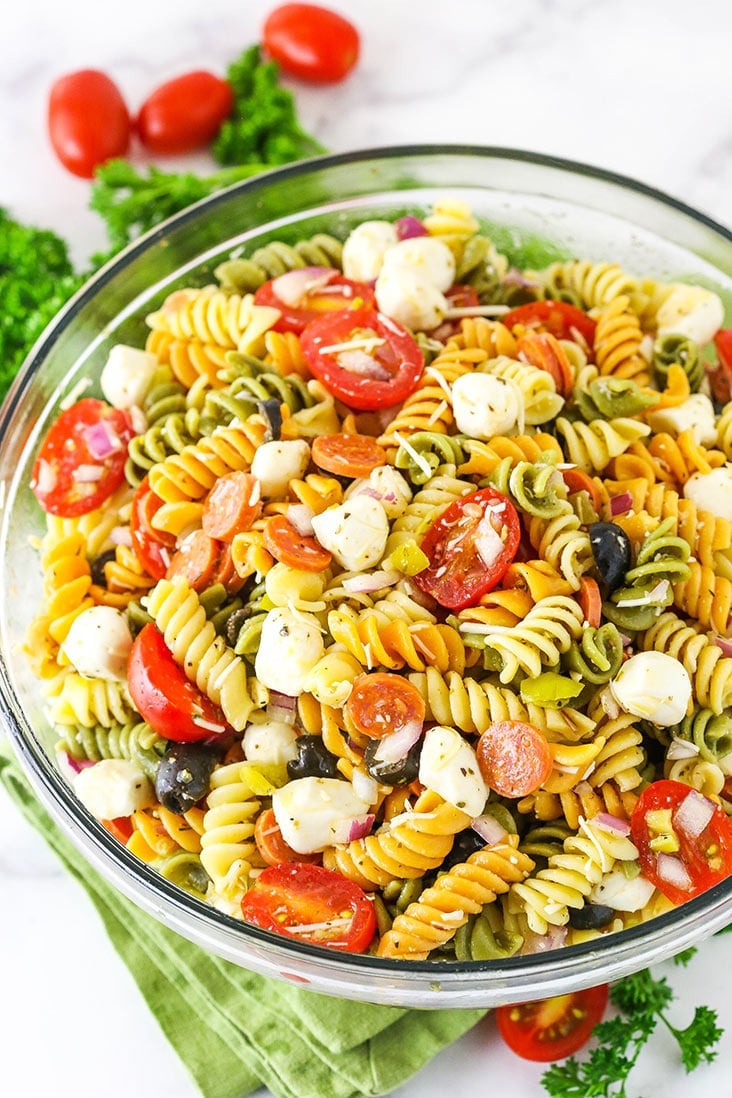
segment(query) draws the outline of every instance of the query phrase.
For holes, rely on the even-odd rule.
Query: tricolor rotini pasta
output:
[[[143,345],[113,348],[96,392],[66,408],[41,444],[31,486],[47,520],[37,544],[41,594],[25,641],[30,665],[40,681],[61,767],[86,806],[144,863],[228,915],[296,940],[403,961],[493,960],[614,932],[647,919],[732,873],[732,400],[714,404],[706,368],[723,304],[710,290],[655,281],[606,259],[577,258],[518,272],[464,202],[447,197],[423,216],[361,223],[346,233],[274,242],[218,265],[212,283],[175,288],[147,317]]]

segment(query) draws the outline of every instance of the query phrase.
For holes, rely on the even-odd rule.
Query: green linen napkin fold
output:
[[[264,1084],[279,1098],[356,1098],[389,1093],[426,1064],[435,1054],[474,1025],[484,1013],[478,1010],[409,1010],[339,1000],[254,974],[209,954],[152,919],[104,881],[65,838],[37,800],[4,740],[0,737],[0,779],[27,819],[37,828],[73,876],[83,885],[98,911],[113,945],[131,972],[151,1010],[205,1098],[240,1098]]]

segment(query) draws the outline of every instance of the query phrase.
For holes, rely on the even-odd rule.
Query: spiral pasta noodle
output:
[[[561,926],[570,944],[641,924],[669,907],[623,822],[636,824],[656,783],[670,780],[709,799],[716,822],[732,815],[732,523],[724,500],[732,463],[732,401],[719,411],[702,393],[721,390],[710,344],[687,338],[698,303],[720,310],[705,288],[652,280],[609,261],[579,258],[525,271],[499,250],[463,201],[447,197],[424,216],[417,241],[400,241],[408,223],[369,228],[386,246],[428,282],[419,249],[456,275],[453,287],[436,289],[434,315],[426,318],[427,295],[390,304],[376,255],[368,285],[358,286],[355,240],[343,270],[343,238],[354,211],[342,211],[338,233],[241,247],[215,270],[216,284],[183,284],[125,328],[138,345],[110,356],[99,385],[107,399],[67,400],[74,442],[58,451],[41,439],[31,487],[45,514],[45,530],[32,540],[39,594],[24,643],[62,773],[102,820],[118,820],[118,794],[129,793],[129,818],[109,826],[130,853],[171,882],[237,920],[250,921],[274,878],[296,889],[322,873],[327,897],[345,882],[377,931],[362,949],[400,961],[493,962],[555,942]],[[338,949],[354,928],[341,910],[313,926],[278,908],[276,926]],[[600,931],[578,929],[590,916],[573,917],[587,903],[612,907],[614,913]],[[175,721],[149,701],[155,661]]]

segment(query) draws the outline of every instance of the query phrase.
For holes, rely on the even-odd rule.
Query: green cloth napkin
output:
[[[83,885],[101,916],[111,942],[131,972],[151,1010],[205,1098],[240,1098],[264,1084],[279,1098],[352,1098],[389,1093],[426,1064],[435,1054],[474,1025],[484,1012],[476,1010],[409,1010],[339,1000],[250,973],[201,950],[144,913],[104,881],[59,831],[34,795],[3,738],[0,738],[0,779],[27,819],[38,829],[72,875]]]

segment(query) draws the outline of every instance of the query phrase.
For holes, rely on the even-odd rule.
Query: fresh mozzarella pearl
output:
[[[413,330],[429,331],[437,327],[445,317],[449,305],[443,293],[436,287],[413,271],[406,268],[388,268],[385,265],[376,282],[375,291],[379,310],[402,325]]]
[[[624,711],[648,720],[660,726],[676,725],[685,715],[692,695],[691,681],[685,668],[678,660],[662,652],[642,652],[633,656],[623,664],[617,676],[610,684],[611,692],[617,703]]]
[[[150,386],[153,375],[159,364],[156,356],[148,352],[129,346],[118,344],[111,349],[100,378],[101,389],[108,402],[116,408],[127,409],[141,405]]]
[[[473,438],[487,440],[496,436],[513,433],[523,414],[523,400],[519,388],[506,380],[487,374],[475,372],[459,376],[452,385],[453,414],[459,431]]]
[[[370,804],[357,795],[351,783],[337,779],[310,777],[292,780],[272,794],[272,808],[283,838],[292,849],[301,854],[307,854],[320,851],[338,841],[343,841],[344,824],[361,819],[368,815]]]
[[[308,674],[324,653],[324,645],[320,624],[313,615],[287,608],[277,608],[270,610],[262,625],[261,639],[255,662],[255,674],[264,686],[292,696],[301,695]]]
[[[694,438],[697,444],[707,446],[714,445],[717,440],[714,408],[709,397],[701,393],[695,393],[680,405],[655,412],[651,410],[646,417],[654,433],[667,432],[675,436],[688,429],[692,429]]]
[[[425,733],[420,757],[419,780],[427,788],[439,794],[444,800],[475,818],[483,812],[489,791],[481,775],[475,751],[454,728],[434,726]]]
[[[296,734],[293,726],[283,721],[267,720],[261,723],[249,724],[243,735],[242,744],[245,756],[248,761],[262,764],[281,765],[297,757]]]
[[[671,334],[671,333],[685,335],[701,344],[709,342],[724,323],[724,307],[718,295],[702,287],[677,284],[657,312],[658,335]]]
[[[732,463],[728,463],[723,466],[717,468],[706,474],[697,473],[692,475],[684,486],[684,496],[692,501],[701,510],[707,511],[719,518],[732,521]]]
[[[127,759],[105,759],[82,771],[74,778],[74,790],[87,809],[98,819],[113,819],[130,816],[134,812],[153,803],[155,798],[151,782],[136,764]]]
[[[371,472],[368,478],[355,480],[346,491],[345,496],[346,501],[364,493],[377,493],[379,497],[378,501],[382,506],[388,519],[392,520],[401,516],[412,498],[412,489],[402,474],[391,466],[385,465],[376,468]]]
[[[125,681],[129,655],[132,645],[132,637],[125,618],[120,611],[112,607],[100,605],[85,610],[74,620],[63,644],[63,651],[71,663],[80,674],[90,678]]]
[[[302,478],[310,459],[310,449],[308,443],[302,439],[265,442],[257,448],[252,462],[251,471],[260,483],[262,497],[272,498],[286,494],[291,480]]]
[[[398,243],[397,231],[391,222],[374,220],[363,222],[351,232],[344,244],[342,255],[343,272],[346,277],[360,282],[371,282],[377,278],[380,272],[386,251]]]
[[[408,270],[421,280],[444,293],[453,283],[455,278],[455,258],[447,245],[434,237],[422,236],[404,240],[389,248],[384,257],[382,273]]]
[[[320,544],[330,551],[338,563],[346,570],[357,571],[371,567],[380,561],[384,552],[389,531],[389,525],[385,509],[378,500],[366,495],[356,495],[342,504],[328,509],[312,519],[313,528]]]

